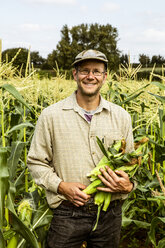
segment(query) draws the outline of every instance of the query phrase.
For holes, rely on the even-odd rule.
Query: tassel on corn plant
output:
[[[118,170],[122,170],[127,173],[130,179],[135,176],[136,173],[138,169],[143,163],[143,161],[149,158],[149,156],[147,152],[147,144],[149,139],[146,137],[144,137],[139,141],[135,143],[135,150],[130,153],[125,153],[126,143],[124,139],[123,139],[117,142],[116,142],[110,147],[106,150],[103,144],[99,138],[97,136],[97,142],[100,148],[104,155],[103,157],[95,168],[87,175],[90,179],[91,183],[87,188],[83,190],[86,194],[94,194],[95,192],[94,198],[94,202],[97,206],[98,204],[98,209],[96,223],[92,231],[96,230],[98,224],[101,208],[103,211],[107,211],[107,209],[110,203],[111,199],[111,193],[107,192],[98,191],[96,187],[103,186],[104,188],[104,185],[100,179],[98,177],[99,174],[101,174],[100,169],[101,168],[105,169],[105,166],[109,166],[113,171]]]

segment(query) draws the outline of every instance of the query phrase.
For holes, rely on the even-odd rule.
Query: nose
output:
[[[94,78],[94,75],[92,71],[90,70],[87,76],[89,78]]]

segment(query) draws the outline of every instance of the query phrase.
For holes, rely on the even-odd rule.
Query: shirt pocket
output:
[[[103,139],[102,140],[106,149],[108,149],[108,147],[112,146],[113,143],[121,140],[123,137],[122,133],[119,131],[111,131],[105,134]]]

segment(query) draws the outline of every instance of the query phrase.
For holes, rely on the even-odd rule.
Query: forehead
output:
[[[78,66],[82,68],[82,67],[85,68],[83,67],[89,68],[87,67],[98,68],[104,68],[104,63],[100,61],[96,60],[88,60],[84,61]]]

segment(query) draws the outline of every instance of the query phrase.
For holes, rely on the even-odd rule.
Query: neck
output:
[[[76,97],[78,105],[82,108],[88,111],[94,110],[99,106],[100,102],[100,94],[93,96],[83,96],[77,92]]]

